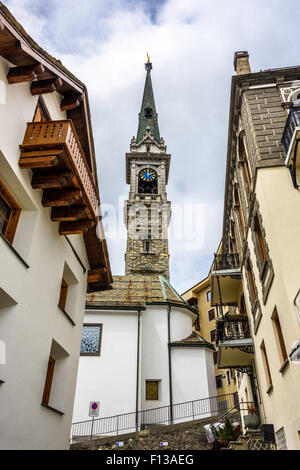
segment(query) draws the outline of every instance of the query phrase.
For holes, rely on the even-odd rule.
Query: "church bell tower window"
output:
[[[151,119],[153,115],[153,113],[152,108],[148,107],[146,107],[144,111],[145,112],[145,116],[147,119]]]

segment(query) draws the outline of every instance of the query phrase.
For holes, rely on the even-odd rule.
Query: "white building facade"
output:
[[[95,266],[91,266],[92,249],[88,237],[93,238],[101,253],[104,242],[97,241],[94,231],[97,222],[89,211],[84,188],[75,203],[69,196],[83,182],[75,167],[71,169],[73,156],[64,140],[56,147],[47,141],[49,137],[55,140],[54,129],[67,127],[79,141],[84,138],[76,131],[80,123],[90,132],[89,123],[74,102],[75,95],[80,98],[82,106],[88,106],[86,91],[80,82],[39,48],[24,32],[8,10],[1,3],[0,12],[0,77],[1,89],[0,118],[0,431],[0,448],[4,450],[17,449],[33,450],[68,449],[87,287],[91,291],[99,286],[99,278],[95,285]],[[93,173],[94,157],[81,150],[80,159],[92,167],[88,177],[94,181],[94,190],[97,195],[96,177]],[[79,227],[80,217],[75,215],[79,202],[88,215],[89,225]],[[45,129],[50,129],[48,137],[44,133],[44,142],[34,142],[37,128],[42,135]],[[26,134],[31,129],[30,148],[18,147],[28,143]],[[103,277],[102,288],[109,288],[109,279]],[[72,111],[79,121],[72,120]],[[106,252],[101,255],[106,259]],[[109,274],[109,263],[106,267]]]

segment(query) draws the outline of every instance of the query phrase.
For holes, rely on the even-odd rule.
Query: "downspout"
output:
[[[139,383],[140,355],[140,323],[141,311],[139,308],[138,313],[138,321],[137,340],[137,367],[136,386],[136,431],[138,431],[139,423]]]
[[[248,374],[250,381],[251,389],[254,403],[259,419],[259,423],[262,424],[262,420],[261,416],[260,409],[257,392],[257,388],[256,388],[254,372],[253,365],[249,374]]]
[[[172,306],[168,305],[168,348],[169,376],[169,391],[170,411],[170,424],[174,423],[173,422],[173,401],[172,382],[172,377],[171,358],[171,348],[170,344],[171,340],[170,325],[170,321],[171,307]]]

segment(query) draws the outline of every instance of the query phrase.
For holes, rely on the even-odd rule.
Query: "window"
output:
[[[217,365],[218,359],[218,353],[216,350],[213,354],[214,360],[214,365]]]
[[[223,386],[222,375],[218,375],[217,377],[216,375],[216,388],[219,389],[223,388]]]
[[[267,355],[264,341],[263,341],[260,347],[262,356],[265,373],[267,385],[268,389],[267,390],[267,394],[270,389],[271,389],[272,385],[272,380]]]
[[[286,349],[282,332],[279,318],[278,313],[276,307],[275,309],[272,316],[273,325],[276,339],[277,347],[279,353],[281,364],[282,366],[288,359],[288,357]]]
[[[212,309],[208,311],[208,318],[210,322],[214,320],[215,318],[215,311],[216,310]]]
[[[245,225],[242,210],[239,196],[238,191],[236,188],[234,191],[235,207],[237,210],[238,211],[240,224],[243,235],[244,237],[245,235]]]
[[[253,303],[257,300],[257,296],[256,291],[254,278],[251,266],[249,261],[248,259],[247,266],[247,272],[249,284],[250,290],[250,296]]]
[[[200,321],[199,316],[198,316],[195,322],[194,326],[196,331],[200,331]]]
[[[214,329],[215,330],[211,330],[210,333],[210,340],[211,342],[215,342],[216,336],[216,330]]]
[[[66,281],[63,279],[62,278],[61,290],[60,292],[59,305],[64,311],[66,307],[68,289],[68,285]]]
[[[227,386],[230,386],[231,382],[230,377],[230,372],[228,369],[226,372]]]
[[[287,447],[285,433],[283,426],[282,428],[277,431],[276,434],[276,438],[279,451],[280,450],[288,450]]]
[[[207,291],[206,295],[207,301],[209,304],[211,301],[211,291],[209,291],[211,290]]]
[[[54,340],[53,339],[47,364],[46,375],[42,399],[42,405],[50,408],[63,414],[63,410],[65,406],[68,388],[68,380],[66,379],[69,375],[70,370],[69,367],[69,355],[67,351]]]
[[[267,254],[266,250],[263,236],[259,220],[257,213],[254,219],[254,230],[255,238],[261,263],[262,267],[267,258]]]
[[[100,356],[101,350],[101,344],[103,324],[84,324],[83,328],[81,344],[80,355],[83,356]]]
[[[249,197],[251,189],[251,180],[248,162],[244,143],[242,136],[239,141],[239,153],[240,161],[242,165],[244,179],[246,184],[246,188],[248,197]]]
[[[33,120],[33,122],[38,122],[47,121],[51,120],[51,118],[48,111],[44,101],[42,97],[39,97],[39,98],[34,115]]]
[[[241,298],[240,307],[240,311],[241,315],[247,315],[247,311],[246,306],[244,294],[242,294]]]
[[[146,400],[159,400],[159,385],[160,381],[158,380],[146,380]]]
[[[20,207],[4,185],[0,180],[0,233],[12,244],[13,242],[21,212],[21,208]]]
[[[55,359],[51,357],[49,359],[47,372],[46,377],[42,402],[46,405],[49,405],[50,397],[51,390],[54,372],[55,364]]]
[[[148,253],[151,251],[151,245],[150,241],[145,241],[145,252]]]

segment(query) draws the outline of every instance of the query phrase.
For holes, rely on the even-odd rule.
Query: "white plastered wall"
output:
[[[26,123],[32,121],[38,98],[30,94],[30,84],[7,85],[6,76],[10,65],[6,60],[0,59],[0,76],[3,102],[0,106],[0,177],[21,207],[22,211],[13,246],[28,266],[24,264],[1,237],[0,242],[0,280],[1,298],[5,299],[0,310],[0,340],[6,343],[6,365],[0,365],[0,379],[5,382],[0,388],[0,413],[1,421],[7,424],[0,429],[0,448],[5,449],[67,449],[71,422],[85,301],[87,274],[89,267],[83,238],[77,235],[69,238],[86,268],[85,274],[64,237],[58,234],[58,224],[50,221],[50,210],[43,207],[41,203],[42,192],[33,190],[31,186],[31,170],[21,170],[18,164],[20,153],[19,145],[22,143],[26,128]],[[41,406],[43,392],[49,357],[53,339],[67,352],[67,367],[64,372],[65,386],[58,385],[53,391],[64,415]],[[72,317],[77,325],[73,325],[58,307],[60,288],[65,262],[77,279],[76,290],[76,298],[72,304]],[[65,114],[60,111],[60,94],[53,93],[43,97],[53,119],[65,119]]]

